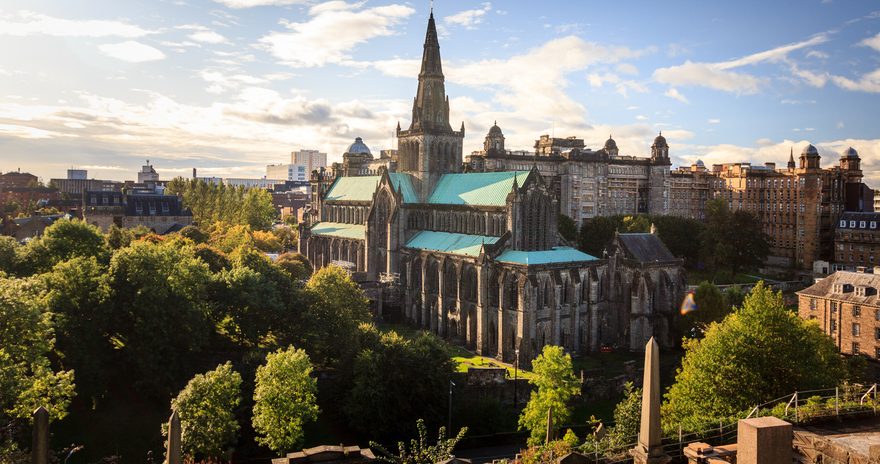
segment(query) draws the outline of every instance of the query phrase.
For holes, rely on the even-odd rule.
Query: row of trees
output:
[[[181,195],[185,207],[192,211],[195,221],[200,224],[213,224],[219,222],[230,224],[248,225],[255,230],[266,230],[271,226],[277,216],[273,205],[271,193],[264,189],[238,187],[231,187],[224,184],[218,184],[198,179],[186,179],[179,177],[169,182],[166,189],[167,194]]]
[[[754,268],[760,265],[769,253],[769,237],[763,232],[760,220],[750,212],[742,210],[730,211],[727,202],[722,199],[714,199],[706,203],[706,222],[691,219],[661,215],[611,216],[597,217],[589,220],[578,231],[576,225],[568,217],[560,221],[560,232],[563,237],[578,244],[580,249],[595,256],[601,256],[616,232],[625,233],[644,233],[649,231],[652,224],[656,227],[658,235],[673,255],[684,259],[689,268],[705,268],[714,273],[723,268],[728,268],[735,274],[741,270]]]

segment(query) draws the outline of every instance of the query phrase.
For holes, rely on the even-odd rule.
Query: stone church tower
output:
[[[453,131],[449,121],[449,102],[445,90],[445,80],[442,69],[439,42],[432,12],[428,24],[420,73],[418,77],[418,88],[413,104],[411,126],[406,130],[402,130],[399,124],[397,128],[398,146],[398,171],[414,175],[418,198],[424,203],[443,174],[458,172],[461,166],[463,143],[465,132],[463,122],[459,131]]]
[[[669,167],[671,163],[669,156],[669,147],[665,138],[661,132],[654,140],[651,149],[651,157],[648,187],[648,210],[653,214],[668,214],[669,208],[669,197],[670,171]]]

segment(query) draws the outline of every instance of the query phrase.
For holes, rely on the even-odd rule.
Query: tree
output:
[[[179,247],[171,243],[154,244],[146,241],[138,241],[116,252],[112,259],[108,272],[109,295],[112,331],[108,335],[129,367],[129,374],[138,379],[141,386],[147,386],[158,392],[167,392],[191,375],[191,364],[212,330],[206,299],[210,275],[207,265],[195,257],[190,247]]]
[[[304,438],[303,427],[308,423],[316,420],[320,411],[317,402],[317,380],[311,377],[312,367],[309,357],[305,351],[290,346],[287,350],[280,349],[266,357],[266,363],[257,368],[252,422],[255,430],[259,435],[255,440],[259,443],[265,445],[277,452],[294,449],[301,446]]]
[[[703,256],[708,257],[707,263],[712,271],[716,272],[722,264],[729,266],[734,275],[743,268],[752,268],[760,265],[769,253],[769,240],[763,230],[760,220],[750,212],[742,210],[730,212],[728,204],[725,200],[719,198],[711,200],[706,203],[706,226],[700,237],[703,249]]]
[[[14,272],[17,267],[17,251],[20,247],[20,246],[15,238],[7,236],[0,236],[0,272],[9,274]]]
[[[701,424],[734,415],[774,398],[790,394],[797,390],[826,388],[838,385],[847,375],[844,364],[832,340],[824,334],[814,321],[805,321],[785,308],[781,292],[776,293],[760,282],[748,296],[742,306],[719,323],[711,323],[703,339],[691,339],[684,343],[686,354],[677,373],[675,382],[666,394],[664,407],[664,419],[670,424],[681,424],[688,430],[699,430]]]
[[[558,232],[564,239],[572,243],[576,243],[578,236],[578,230],[577,225],[573,219],[564,214],[558,214]]]
[[[183,205],[192,211],[195,220],[199,225],[212,224],[219,221],[236,225],[246,225],[255,230],[266,230],[271,226],[276,216],[271,194],[267,190],[256,188],[230,187],[223,184],[218,185],[197,179],[190,180],[181,178],[176,178],[169,182],[166,189],[166,193],[179,195],[183,198]]]
[[[210,234],[207,233],[198,227],[193,225],[184,226],[178,234],[191,240],[197,244],[202,244],[207,243],[210,238]]]
[[[356,354],[357,346],[354,342],[359,336],[358,325],[369,320],[368,301],[360,287],[353,281],[347,272],[336,266],[326,266],[311,276],[305,287],[310,302],[302,315],[301,322],[310,352],[317,363],[330,365],[341,360],[350,359]]]
[[[250,248],[254,247],[254,240],[252,232],[249,226],[245,225],[232,225],[225,223],[216,223],[210,236],[209,244],[228,254],[241,247]]]
[[[311,277],[313,270],[312,266],[308,259],[302,254],[293,252],[282,253],[276,260],[275,263],[287,271],[295,281],[305,281]]]
[[[41,311],[38,301],[42,289],[39,281],[35,279],[10,279],[0,277],[0,424],[5,425],[10,418],[28,419],[38,406],[45,406],[53,420],[63,419],[67,414],[67,409],[74,394],[74,371],[53,370],[49,358],[54,348],[54,337],[50,314]]]
[[[585,252],[597,257],[602,257],[603,252],[608,244],[613,238],[615,233],[622,225],[622,216],[617,216],[609,217],[603,216],[588,219],[581,228],[579,236],[579,248]]]
[[[239,426],[234,412],[241,402],[241,390],[242,378],[229,361],[213,370],[194,376],[171,402],[171,409],[177,411],[180,418],[183,453],[193,457],[221,457],[227,447],[235,441]],[[163,425],[163,434],[167,436],[167,426]]]
[[[641,388],[635,388],[632,382],[627,382],[624,387],[624,397],[615,407],[613,414],[614,422],[614,426],[608,433],[614,436],[618,442],[630,443],[629,439],[638,435],[640,429],[642,390]]]
[[[731,231],[729,230],[730,222],[730,213],[727,202],[721,198],[717,198],[706,202],[705,208],[706,212],[706,225],[700,237],[700,241],[703,249],[701,254],[706,257],[706,263],[708,267],[713,273],[717,272],[719,265],[725,262],[732,252],[730,249],[731,245],[728,239]]]
[[[418,438],[410,441],[409,447],[402,441],[398,442],[398,454],[394,455],[379,443],[370,442],[370,446],[379,452],[378,460],[391,464],[433,464],[445,461],[453,457],[454,448],[467,432],[467,427],[462,428],[455,437],[447,438],[445,427],[440,427],[436,444],[428,445],[427,429],[423,419],[417,421]]]
[[[257,230],[253,232],[254,245],[258,250],[268,253],[279,253],[282,251],[283,247],[281,240],[272,232],[266,232]]]
[[[110,253],[103,235],[97,227],[78,220],[59,220],[45,229],[44,233],[40,238],[30,241],[26,247],[25,258],[26,268],[31,272],[46,272],[58,263],[75,257],[95,257],[99,262],[106,263],[109,259]]]
[[[700,260],[700,256],[701,246],[699,242],[699,237],[701,237],[705,226],[701,221],[693,219],[665,215],[663,216],[658,215],[650,217],[651,221],[657,228],[657,235],[667,247],[671,253],[677,257],[685,259],[687,266],[694,267]]]
[[[107,234],[106,238],[108,246],[113,250],[129,246],[132,242],[152,233],[146,226],[140,226],[133,228],[125,228],[119,227],[114,224],[110,228]]]
[[[528,381],[538,388],[531,393],[529,401],[519,419],[519,429],[530,431],[529,444],[536,445],[544,440],[545,436],[548,411],[552,408],[553,424],[563,424],[570,420],[571,409],[568,403],[573,396],[580,394],[580,387],[579,380],[573,375],[571,357],[559,346],[545,345],[541,354],[532,361],[534,377]]]
[[[708,324],[721,321],[729,313],[731,308],[725,300],[724,296],[717,286],[707,281],[702,281],[694,292],[694,299],[696,306],[696,310],[683,315],[678,321],[682,335],[690,337],[701,336]]]
[[[208,244],[199,244],[194,247],[194,252],[195,256],[203,261],[208,267],[212,273],[217,273],[225,269],[229,269],[231,266],[231,262],[225,253],[218,249]]]
[[[377,340],[370,341],[372,332],[368,327],[365,333],[366,346],[355,358],[351,391],[346,395],[344,410],[353,428],[378,440],[390,441],[407,435],[406,425],[422,417],[431,420],[445,416],[446,408],[448,383],[454,371],[454,366],[442,341],[432,334],[423,333],[414,340],[408,340],[392,331],[384,334]]]

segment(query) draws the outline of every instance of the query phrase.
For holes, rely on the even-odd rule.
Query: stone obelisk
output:
[[[646,346],[644,367],[643,388],[640,428],[638,443],[630,452],[634,459],[634,464],[667,464],[671,458],[663,451],[661,442],[662,438],[661,432],[660,413],[661,398],[659,372],[659,347],[653,336],[648,342]]]

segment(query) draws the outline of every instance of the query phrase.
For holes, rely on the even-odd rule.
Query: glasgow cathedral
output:
[[[559,345],[574,353],[595,352],[606,346],[640,351],[651,336],[667,347],[673,343],[672,323],[687,286],[682,265],[653,233],[617,234],[600,258],[574,249],[556,233],[561,198],[534,164],[521,170],[474,172],[463,163],[464,124],[457,130],[452,127],[433,13],[429,19],[410,127],[397,127],[398,149],[375,159],[359,138],[347,151],[344,163],[328,171],[312,172],[312,202],[300,227],[300,249],[316,267],[345,263],[361,282],[389,282],[398,289],[404,317],[413,324],[470,347],[479,354],[526,365],[548,344]]]

